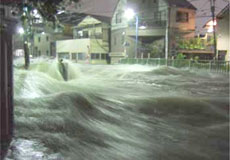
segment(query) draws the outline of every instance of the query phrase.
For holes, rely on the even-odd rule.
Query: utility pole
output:
[[[135,58],[138,58],[138,50],[137,52],[138,48],[138,39],[139,25],[139,18],[137,14],[135,18],[136,18],[136,38],[135,51]]]
[[[168,55],[169,49],[169,30],[170,16],[170,9],[168,6],[168,11],[166,12],[168,12],[166,21],[166,25],[165,38],[165,58],[167,61],[168,57],[169,53]]]
[[[215,23],[215,1],[217,0],[210,0],[211,7],[211,11],[213,24],[213,31],[214,45],[214,58],[218,60],[217,49],[216,34],[216,27],[214,21]]]

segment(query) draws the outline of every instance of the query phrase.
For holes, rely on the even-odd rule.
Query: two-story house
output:
[[[56,49],[58,56],[58,58],[65,58],[73,60],[75,60],[79,63],[103,64],[104,64],[108,63],[109,59],[109,51],[110,29],[109,25],[110,21],[110,18],[104,16],[88,15],[87,15],[77,25],[73,27],[73,39],[66,40],[62,41],[57,41],[56,44]]]
[[[56,41],[59,40],[72,39],[73,37],[72,29],[70,28],[73,26],[68,25],[64,24],[66,25],[63,25],[63,29],[49,30],[47,30],[43,29],[38,32],[34,34],[30,49],[32,51],[30,51],[34,58],[35,57],[46,56],[51,57],[55,57],[56,55]]]
[[[112,18],[111,23],[111,51],[110,55],[113,63],[115,63],[121,58],[127,57],[131,58],[138,57],[152,57],[156,58],[165,57],[165,53],[166,53],[168,49],[168,58],[174,55],[176,43],[176,39],[194,37],[195,27],[195,16],[196,8],[192,4],[185,0],[120,0],[117,5]],[[134,11],[135,15],[133,19],[129,20],[125,17],[126,10],[131,8]],[[155,49],[155,54],[149,54]],[[136,21],[138,18],[138,26],[137,28]],[[136,42],[136,38],[138,35],[138,42]],[[137,52],[137,55],[134,54]]]

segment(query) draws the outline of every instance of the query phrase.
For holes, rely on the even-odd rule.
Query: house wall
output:
[[[142,24],[145,20],[146,21],[154,22],[158,20],[161,21],[166,21],[168,17],[167,18],[168,13],[167,9],[168,7],[167,3],[163,0],[158,0],[156,4],[151,0],[120,0],[120,2],[119,2],[112,18],[111,25],[112,32],[111,35],[111,51],[110,55],[117,60],[119,59],[116,57],[121,57],[122,54],[124,56],[122,57],[127,57],[134,58],[135,56],[136,32],[135,26],[135,20],[137,19],[133,18],[133,19],[128,21],[124,15],[125,11],[127,8],[131,8],[138,14],[139,20],[139,26],[144,25]],[[156,24],[155,26],[148,26],[146,30],[145,28],[144,30],[139,29],[138,34],[139,39],[142,39],[139,37],[157,37],[161,36],[164,37],[166,32],[165,31],[165,26],[160,26]],[[120,13],[121,15],[121,23],[116,23],[116,16]],[[138,44],[139,48],[141,45],[141,41],[139,41]],[[129,26],[129,22],[130,23],[134,24],[133,26]],[[160,14],[158,13],[161,12]]]
[[[87,59],[89,63],[96,64],[96,63],[105,64],[107,63],[107,59],[104,57],[103,59],[103,55],[107,55],[109,51],[108,48],[108,43],[107,46],[103,47],[104,43],[101,39],[92,39],[86,38],[88,39],[78,39],[68,40],[58,41],[56,42],[56,46],[57,58],[64,58],[74,60],[76,60],[81,63],[82,62],[83,63],[87,61]],[[96,55],[97,55],[97,59],[93,59],[93,54]],[[83,55],[83,59],[79,58],[79,54],[81,54]]]
[[[225,57],[226,62],[227,61],[230,61],[230,43],[229,45],[230,40],[229,35],[230,37],[229,28],[229,13],[228,13],[224,14],[224,15],[222,19],[218,19],[217,24],[217,48],[218,52],[225,51],[227,51],[227,53]]]
[[[171,7],[170,10],[170,23],[169,27],[171,28],[175,28],[180,30],[181,31],[195,30],[195,10],[183,8]],[[188,13],[188,22],[177,22],[176,20],[177,16],[177,12],[184,12]]]
[[[175,50],[175,43],[177,38],[187,38],[194,37],[195,33],[195,10],[191,9],[181,8],[170,6],[169,9],[168,3],[164,0],[159,0],[155,1],[151,0],[120,0],[112,18],[111,28],[112,28],[111,40],[112,50],[110,55],[116,58],[122,55],[131,57],[135,57],[134,52],[135,54],[135,45],[136,41],[135,39],[136,35],[135,22],[135,18],[129,21],[124,17],[125,10],[128,8],[132,8],[138,15],[139,21],[139,26],[146,26],[146,29],[138,29],[138,37],[139,41],[138,44],[138,48],[142,47],[143,49],[142,43],[144,44],[147,40],[149,44],[150,42],[156,40],[160,38],[163,46],[165,45],[166,25],[168,20],[169,24],[169,32],[168,30],[169,38],[169,53],[171,50]],[[177,12],[181,12],[188,13],[188,22],[177,22]],[[116,17],[119,12],[121,15],[121,23],[116,23]],[[149,39],[153,39],[149,41]],[[125,35],[125,37],[122,36]]]
[[[76,26],[73,27],[73,32],[74,38],[71,42],[73,46],[69,46],[65,52],[73,53],[77,53],[77,55],[83,53],[84,53],[85,57],[91,61],[88,63],[103,63],[103,64],[107,63],[106,60],[108,60],[109,46],[110,41],[109,38],[109,29],[110,31],[109,25],[105,22],[103,22],[91,16],[87,16]],[[60,48],[60,43],[57,43],[57,47]],[[57,52],[60,52],[60,49],[58,49]],[[84,33],[88,33],[85,36]],[[102,18],[104,17],[99,17]]]
[[[65,52],[72,53],[77,53],[79,52],[84,53],[88,53],[88,48],[90,45],[90,39],[75,39],[73,40],[69,40],[57,41],[56,44],[56,49],[57,53]]]
[[[33,51],[31,52],[33,53],[35,57],[40,56],[50,56],[51,54],[50,43],[52,39],[51,35],[46,33],[47,34],[35,34],[34,37]]]
[[[14,57],[17,58],[15,57],[20,57],[24,56],[24,46],[23,39],[23,35],[18,34],[14,34],[12,38],[13,44],[12,42],[13,47],[12,45],[13,49],[12,47]]]

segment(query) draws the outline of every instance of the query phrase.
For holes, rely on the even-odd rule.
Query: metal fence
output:
[[[179,68],[197,69],[202,70],[206,70],[212,72],[229,73],[230,67],[230,62],[228,61],[224,61],[206,60],[189,60],[185,59],[177,60],[179,59],[170,60],[172,59],[168,60],[161,58],[153,59],[151,58],[147,59],[143,58],[144,59],[135,58],[137,59],[128,58],[124,59],[121,59],[120,62],[122,64],[136,64],[145,65],[160,66],[164,65]]]

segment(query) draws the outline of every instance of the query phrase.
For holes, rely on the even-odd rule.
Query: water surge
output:
[[[221,75],[210,73],[176,69],[169,67],[158,67],[135,65],[81,65],[68,62],[68,82],[64,81],[58,70],[57,61],[43,60],[34,60],[30,70],[26,71],[18,68],[14,70],[15,93],[14,97],[15,103],[15,136],[6,159],[31,160],[145,160],[229,160],[229,155],[229,79],[227,75]]]

